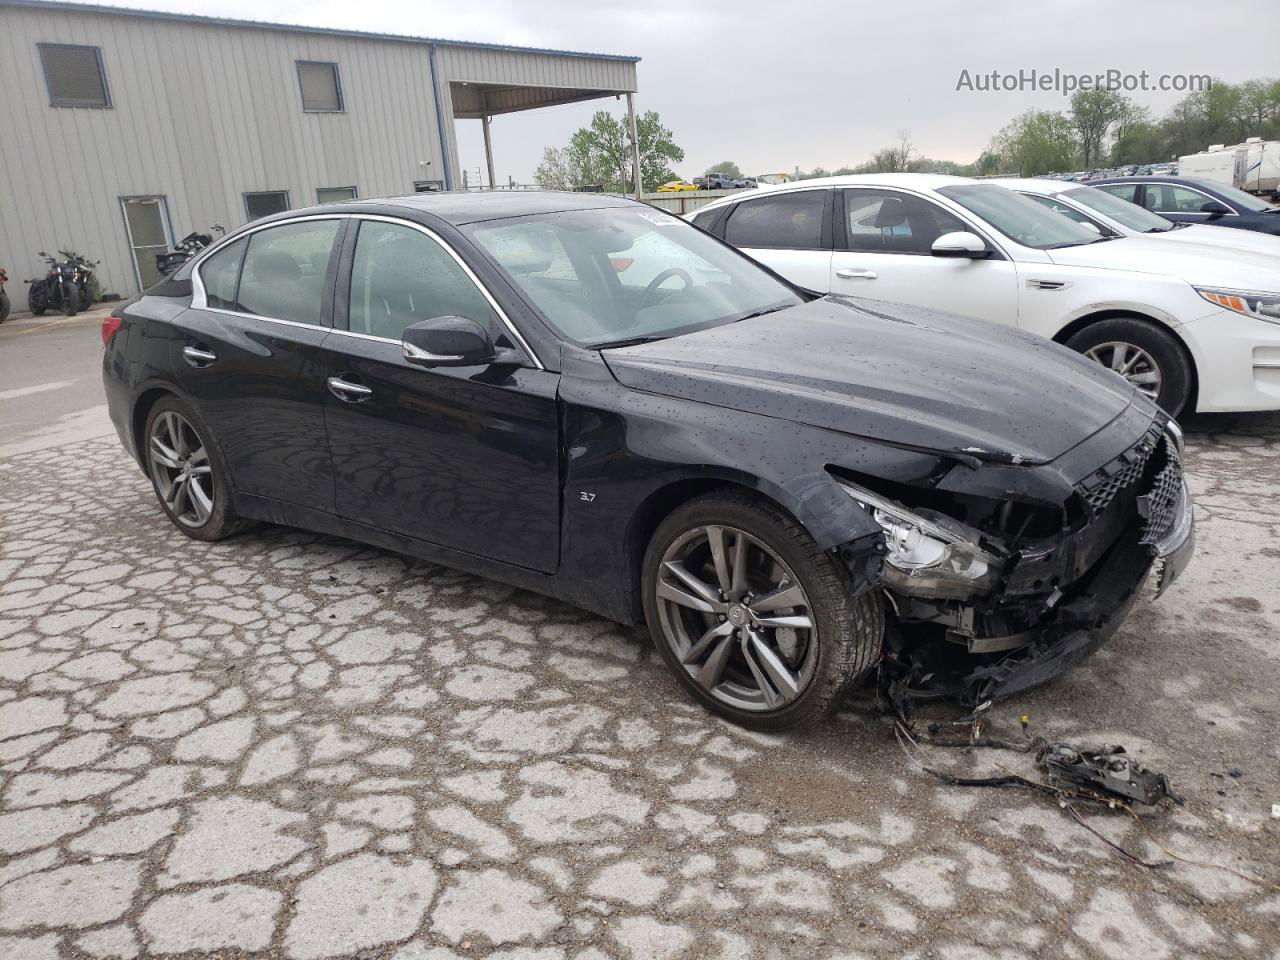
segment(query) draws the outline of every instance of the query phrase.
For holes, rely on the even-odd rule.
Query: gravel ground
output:
[[[113,439],[84,440],[0,459],[0,957],[341,957],[446,960],[450,958],[749,957],[1181,957],[1280,958],[1280,745],[1280,416],[1193,419],[1188,436],[1201,550],[1170,595],[1141,605],[1111,645],[1071,676],[995,711],[996,727],[1012,734],[1024,712],[1034,735],[1122,743],[1168,774],[1187,804],[1142,813],[1088,812],[1087,823],[1157,868],[1130,864],[1047,799],[1026,791],[949,788],[914,768],[886,720],[865,702],[802,734],[763,737],[725,725],[687,702],[638,631],[625,630],[549,600],[339,540],[265,526],[216,546],[187,541],[164,520],[144,479]],[[959,773],[1029,768],[1021,754],[931,750],[930,761]],[[1172,861],[1170,852],[1239,872]]]

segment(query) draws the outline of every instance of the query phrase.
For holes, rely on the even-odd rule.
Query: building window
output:
[[[324,204],[356,199],[358,194],[355,186],[348,187],[317,188],[317,203]]]
[[[288,191],[265,191],[244,193],[246,213],[249,220],[254,220],[290,209]]]
[[[38,47],[42,61],[50,98],[50,105],[57,107],[83,107],[106,108],[111,106],[100,48],[90,46],[40,43]]]
[[[437,180],[432,180],[428,181],[413,181],[414,191],[419,193],[426,192],[441,192],[444,188],[443,181]]]
[[[328,62],[296,61],[304,111],[309,112],[343,112],[343,104],[337,63]]]

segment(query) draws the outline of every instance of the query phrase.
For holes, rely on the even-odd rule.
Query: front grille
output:
[[[1173,528],[1178,518],[1178,510],[1183,484],[1183,469],[1172,440],[1166,436],[1164,442],[1166,464],[1157,473],[1149,490],[1138,500],[1138,508],[1145,521],[1142,537],[1142,544],[1153,544],[1165,537]]]
[[[1077,489],[1088,507],[1091,519],[1095,519],[1101,515],[1120,492],[1134,484],[1141,478],[1148,461],[1161,442],[1163,425],[1158,419],[1135,445],[1079,483]]]

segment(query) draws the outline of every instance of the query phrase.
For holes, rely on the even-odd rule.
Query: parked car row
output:
[[[1093,168],[1089,170],[1066,173],[1045,173],[1044,178],[1076,182],[1090,182],[1097,179],[1116,176],[1146,176],[1150,175],[1175,176],[1179,175],[1179,164],[1174,162],[1150,164],[1134,164],[1124,165],[1114,168]]]
[[[755,189],[759,184],[755,177],[734,178],[719,174],[710,173],[704,176],[694,178],[690,181],[677,180],[664,183],[657,188],[657,192],[677,192],[707,190]]]
[[[806,289],[906,304],[994,321],[1062,343],[1113,369],[1170,413],[1280,409],[1280,241],[1270,241],[1271,251],[1219,243],[1171,242],[1158,232],[1102,234],[999,182],[920,174],[833,177],[779,187],[760,197],[724,197],[691,214],[689,219]]]
[[[970,706],[1042,683],[1101,645],[1118,629],[1153,570],[1158,594],[1177,578],[1194,552],[1193,516],[1177,424],[1152,399],[1179,400],[1191,362],[1178,369],[1168,340],[1146,340],[1142,355],[1119,357],[1121,343],[1170,319],[1239,346],[1266,324],[1231,306],[1225,288],[1244,274],[1270,284],[1274,277],[1241,251],[1238,274],[1185,281],[1160,273],[1180,246],[1141,236],[1108,240],[1004,186],[941,177],[816,180],[714,203],[696,216],[705,231],[634,200],[576,193],[438,194],[297,210],[253,222],[198,252],[166,280],[103,321],[103,374],[110,417],[175,527],[194,540],[220,540],[255,518],[346,536],[558,597],[624,623],[646,623],[660,654],[691,697],[737,723],[778,731],[833,707],[851,683],[874,670],[902,698],[948,696]],[[1200,404],[1261,402],[1260,386],[1219,383],[1216,370],[1196,381]],[[1093,331],[1092,349],[1115,373],[1040,335]],[[1239,382],[1248,357],[1224,351],[1216,359]],[[1145,321],[1128,312],[1156,297],[1166,312]]]

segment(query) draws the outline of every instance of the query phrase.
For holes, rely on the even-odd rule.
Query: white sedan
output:
[[[1177,223],[1134,203],[1095,187],[1040,178],[999,178],[988,181],[1015,191],[1079,223],[1090,224],[1103,236],[1157,236],[1164,239],[1243,250],[1280,257],[1280,236],[1207,224]]]
[[[885,174],[836,177],[788,183],[766,193],[728,197],[698,209],[688,218],[801,286],[815,291],[906,303],[1016,326],[1066,344],[1116,371],[1171,412],[1280,410],[1280,260],[1274,255],[1145,236],[1105,237],[1013,191],[989,182],[930,174]]]

